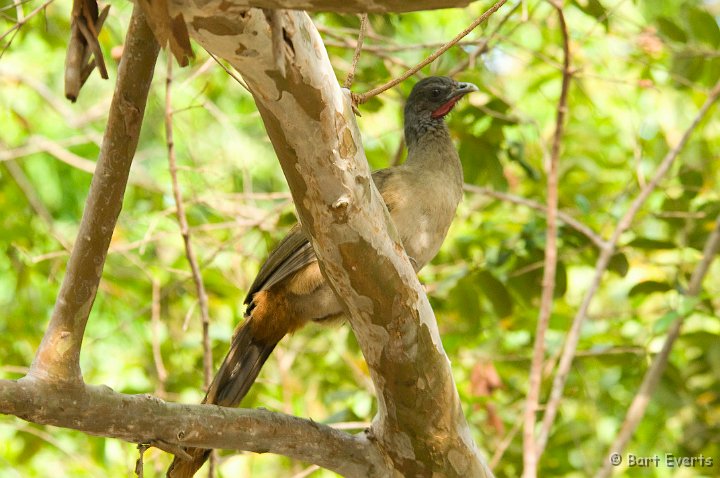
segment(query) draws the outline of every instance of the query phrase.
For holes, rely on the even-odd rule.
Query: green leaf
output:
[[[488,271],[485,270],[477,273],[477,280],[483,293],[488,299],[498,317],[503,318],[509,316],[513,310],[513,304],[512,299],[504,284],[497,279]]]
[[[609,28],[607,10],[599,0],[573,0],[573,4],[577,7],[584,13],[602,22],[606,30]]]
[[[686,18],[689,28],[690,33],[694,39],[714,47],[720,46],[720,29],[714,17],[704,10],[691,6],[684,10],[686,13]]]
[[[629,269],[629,263],[625,254],[621,253],[617,253],[611,257],[608,267],[609,270],[615,272],[621,277],[625,277]]]
[[[628,243],[628,246],[641,249],[673,249],[677,246],[673,241],[654,239],[644,237],[640,237],[635,239]]]
[[[668,312],[655,321],[653,325],[653,334],[661,334],[667,331],[672,323],[681,315],[677,311],[673,310]]]
[[[506,190],[508,185],[504,174],[503,167],[499,160],[499,150],[497,144],[488,142],[485,138],[479,138],[472,136],[463,136],[459,149],[459,154],[462,159],[463,170],[467,181],[479,185],[490,185],[499,190]]]
[[[687,42],[687,36],[683,30],[675,23],[670,19],[666,17],[659,17],[656,21],[660,34],[665,37],[673,41],[683,43]]]
[[[638,295],[647,295],[653,293],[660,292],[664,292],[672,290],[672,286],[666,282],[652,281],[644,281],[637,284],[631,288],[628,294],[631,297]]]
[[[689,198],[695,197],[700,191],[703,186],[704,181],[703,174],[698,170],[687,167],[683,167],[678,177],[683,187],[683,194]]]

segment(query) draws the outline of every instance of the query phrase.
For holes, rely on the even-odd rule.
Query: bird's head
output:
[[[404,111],[405,115],[405,123],[406,139],[409,144],[420,134],[435,127],[444,128],[443,119],[453,108],[460,99],[467,94],[478,90],[477,86],[471,83],[458,82],[448,77],[437,76],[425,78],[415,84],[407,100]]]

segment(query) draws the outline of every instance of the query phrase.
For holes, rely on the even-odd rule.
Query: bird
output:
[[[372,178],[385,203],[416,273],[437,254],[452,222],[463,192],[463,174],[461,162],[444,119],[460,99],[479,88],[475,85],[441,76],[423,78],[415,84],[404,105],[404,134],[408,152],[406,161],[400,165],[372,172]],[[343,308],[324,278],[309,239],[300,224],[296,224],[270,254],[260,269],[246,296],[245,320],[235,329],[229,350],[209,387],[203,403],[231,407],[237,406],[249,390],[272,351],[282,338],[311,322],[333,321],[343,317]],[[210,449],[186,448],[191,458],[176,456],[167,472],[167,478],[191,478],[209,457]]]

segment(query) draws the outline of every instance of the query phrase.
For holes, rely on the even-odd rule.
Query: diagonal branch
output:
[[[463,188],[467,192],[484,195],[503,201],[524,206],[537,211],[544,212],[546,207],[540,203],[521,196],[510,194],[495,190],[466,183]],[[602,249],[606,248],[606,241],[590,227],[564,211],[558,210],[558,218],[568,226],[587,237],[597,248]]]
[[[501,7],[505,4],[507,0],[499,0],[474,21],[464,30],[458,34],[451,40],[439,48],[424,60],[408,70],[402,75],[383,85],[361,94],[352,94],[353,104],[363,104],[373,97],[378,95],[406,80],[426,66],[434,61],[485,21]]]
[[[79,363],[79,357],[84,331],[100,280],[109,245],[120,210],[132,160],[136,149],[148,93],[159,48],[140,11],[135,7],[128,32],[123,56],[118,73],[118,79],[100,155],[90,189],[78,236],[69,261],[66,274],[57,299],[51,320],[33,362],[29,374],[36,377],[61,382],[80,382],[82,378]]]
[[[616,249],[620,236],[629,228],[640,209],[668,172],[678,156],[688,142],[693,133],[720,95],[720,81],[718,81],[693,120],[683,134],[678,144],[669,151],[660,163],[652,180],[645,185],[616,226],[606,248],[602,250],[597,260],[593,278],[579,309],[574,318],[565,343],[549,397],[538,438],[538,455],[542,454],[554,421],[579,341],[581,329],[592,301],[604,274]]]
[[[436,470],[445,476],[492,476],[470,435],[447,358],[443,350],[434,315],[370,175],[348,94],[342,94],[318,31],[305,12],[277,11],[272,26],[262,10],[225,11],[222,18],[207,15],[223,0],[213,0],[200,9],[186,0],[180,7],[185,18],[194,19],[188,25],[191,35],[210,52],[230,62],[241,73],[254,97],[286,177],[302,223],[311,240],[325,277],[345,309],[371,373],[378,397],[378,411],[369,432],[385,457],[383,468],[376,469],[373,477],[397,474],[425,476]],[[270,28],[283,28],[284,49],[274,48]],[[231,17],[236,28],[231,32],[224,28]],[[285,76],[276,67],[278,61],[285,62]]]
[[[674,344],[679,337],[684,320],[692,310],[678,311],[678,316],[672,324],[662,348],[652,362],[644,377],[641,385],[628,410],[620,430],[609,450],[607,456],[622,455],[635,430],[642,419],[652,396],[667,365],[670,353]],[[704,247],[702,259],[693,272],[688,289],[685,295],[686,299],[696,297],[700,294],[703,281],[720,248],[720,216],[716,221],[715,226]],[[610,476],[614,467],[609,459],[604,461],[603,465],[594,478],[606,478]]]

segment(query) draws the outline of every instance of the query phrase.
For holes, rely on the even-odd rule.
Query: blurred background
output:
[[[498,13],[417,76],[448,75],[477,84],[481,91],[460,102],[448,119],[470,185],[440,255],[419,274],[428,291],[473,434],[500,478],[521,475],[521,423],[540,294],[546,225],[543,212],[516,203],[520,197],[544,204],[546,159],[550,149],[561,82],[562,48],[557,15],[545,0],[510,1]],[[0,1],[0,378],[15,379],[25,374],[47,324],[77,230],[100,145],[132,3],[114,0],[100,38],[111,79],[104,82],[94,71],[74,105],[63,98],[64,57],[69,33],[70,1]],[[677,143],[720,75],[720,0],[574,0],[565,2],[574,74],[560,164],[560,208],[606,239],[668,150]],[[720,121],[715,111],[699,126],[662,185],[652,194],[621,243],[590,310],[557,421],[540,465],[540,476],[582,477],[591,475],[604,460],[645,371],[681,305],[681,296],[720,210],[718,187]],[[151,393],[168,400],[197,404],[202,398],[202,333],[196,294],[175,215],[164,130],[166,55],[161,53],[123,208],[86,333],[81,360],[85,381],[126,393]],[[175,67],[172,88],[178,177],[209,301],[211,339],[216,365],[225,354],[235,324],[242,320],[244,295],[266,255],[296,221],[286,183],[251,96],[196,44],[196,57],[186,69]],[[618,476],[720,476],[720,264],[710,269],[701,298],[692,306],[668,368],[628,451],[637,455],[714,456],[714,468],[618,470]],[[350,328],[344,325],[308,327],[281,342],[242,406],[282,411],[358,432],[368,425],[376,408],[371,380]],[[135,445],[1,416],[0,421],[0,477],[133,477]],[[371,16],[352,91],[362,92],[395,78],[461,31],[490,4],[477,1],[465,9]],[[584,233],[563,223],[560,230],[556,296],[547,339],[550,364],[554,366],[568,328],[591,278],[599,247]],[[361,106],[358,121],[371,168],[384,168],[404,160],[401,107],[415,80],[411,80]],[[330,477],[335,474],[279,456],[220,453],[219,476]],[[313,14],[341,84],[349,70],[360,24],[357,15]],[[145,476],[162,476],[171,457],[153,448],[145,454]]]

